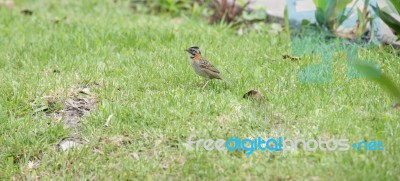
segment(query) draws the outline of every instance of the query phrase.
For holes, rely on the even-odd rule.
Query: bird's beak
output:
[[[190,50],[186,49],[183,51],[190,52],[188,51]]]

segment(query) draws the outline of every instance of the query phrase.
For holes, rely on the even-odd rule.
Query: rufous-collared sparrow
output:
[[[222,81],[222,78],[220,74],[220,71],[216,68],[208,61],[202,57],[199,47],[195,46],[193,46],[184,51],[186,51],[190,54],[191,64],[195,72],[199,75],[205,78],[206,78],[206,82],[202,88],[204,89],[204,87],[208,84],[209,80],[214,79],[221,79]]]

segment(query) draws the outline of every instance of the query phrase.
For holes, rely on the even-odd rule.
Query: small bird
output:
[[[211,63],[202,57],[199,47],[195,46],[193,46],[184,51],[186,51],[190,54],[191,64],[195,72],[199,75],[205,78],[206,78],[206,82],[202,88],[203,90],[208,83],[210,79],[218,79],[222,80],[221,76],[220,75],[220,71],[214,67]]]

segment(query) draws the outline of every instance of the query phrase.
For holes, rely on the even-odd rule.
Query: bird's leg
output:
[[[202,88],[203,89],[206,87],[209,82],[209,79],[206,79],[206,81]]]

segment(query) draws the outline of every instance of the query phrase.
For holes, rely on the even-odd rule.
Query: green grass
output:
[[[234,30],[223,25],[211,26],[199,19],[185,18],[158,17],[132,13],[125,2],[114,4],[109,1],[56,2],[44,1],[16,1],[17,8],[31,8],[35,14],[26,17],[17,10],[0,9],[0,177],[6,179],[92,179],[96,180],[117,179],[126,179],[251,180],[257,179],[272,180],[400,180],[400,132],[400,111],[392,109],[393,99],[374,83],[364,79],[347,79],[346,74],[346,57],[344,53],[335,53],[333,82],[329,84],[303,84],[298,81],[297,75],[301,67],[319,62],[307,55],[298,62],[283,60],[280,56],[290,53],[288,38],[284,34],[274,35],[252,33],[244,36],[237,36]],[[247,157],[244,152],[210,151],[190,151],[184,146],[191,134],[196,134],[197,138],[226,139],[236,136],[241,138],[261,136],[265,138],[283,136],[290,138],[347,138],[352,142],[364,140],[381,140],[384,145],[384,151],[356,151],[312,152],[300,151],[288,152],[284,157],[280,152],[268,154],[259,152]],[[64,99],[71,95],[71,89],[80,85],[98,83],[90,89],[98,99],[97,108],[81,120],[78,134],[85,142],[84,147],[63,152],[57,149],[56,144],[63,138],[77,132],[71,129],[64,129],[62,122],[48,117],[43,113],[33,114],[38,104],[45,104],[47,96],[57,96]],[[193,45],[199,45],[204,55],[220,70],[229,83],[214,81],[202,90],[203,80],[192,71],[187,53],[182,50]],[[383,48],[369,50],[360,50],[360,55],[380,64],[384,73],[400,84],[400,58]],[[252,89],[260,90],[268,100],[259,104],[242,98],[243,94]],[[105,129],[104,125],[109,115],[113,115],[109,127]],[[66,15],[67,19],[54,25],[53,20],[59,19]],[[36,169],[29,168],[29,162],[39,163]]]

